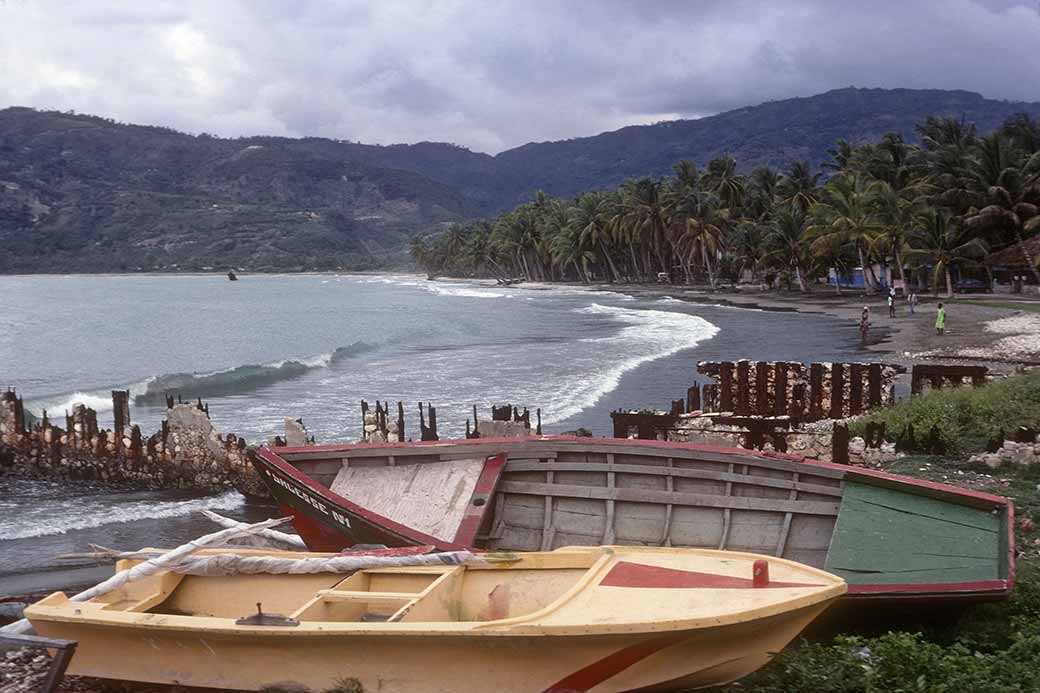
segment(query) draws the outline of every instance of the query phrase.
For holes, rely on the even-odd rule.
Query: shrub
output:
[[[781,655],[775,662],[752,677],[730,687],[731,691],[753,691],[757,693],[787,693],[791,691],[823,691],[837,693],[876,693],[884,691],[894,693],[974,693],[1035,691],[1040,670],[1040,635],[1013,635],[1010,647],[990,654],[975,651],[959,643],[947,647],[925,640],[921,634],[889,633],[875,638],[841,636],[827,644],[807,644]]]
[[[1010,433],[1020,426],[1040,428],[1040,370],[992,382],[980,388],[963,387],[955,389],[934,391],[912,397],[893,406],[877,410],[850,424],[850,434],[863,436],[867,422],[885,423],[888,440],[894,440],[909,424],[913,425],[915,437],[920,442],[935,426],[949,453],[961,454],[982,451],[990,439]]]

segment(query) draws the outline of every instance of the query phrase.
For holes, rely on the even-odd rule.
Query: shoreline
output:
[[[645,298],[672,298],[686,303],[716,305],[742,309],[822,315],[837,319],[854,327],[858,325],[862,308],[867,305],[871,311],[869,341],[859,349],[870,356],[890,358],[896,364],[910,366],[916,361],[960,363],[970,362],[989,366],[991,370],[1004,373],[1025,367],[1040,366],[1040,333],[1027,330],[1016,333],[1033,337],[1026,351],[999,355],[997,344],[1010,333],[986,330],[988,323],[1040,311],[1040,301],[989,294],[958,295],[950,299],[922,294],[915,313],[911,315],[904,298],[897,299],[895,319],[888,316],[885,295],[864,295],[847,291],[841,295],[823,289],[807,294],[756,290],[743,292],[712,292],[686,286],[647,284],[543,284],[547,289],[555,286],[584,287],[591,291],[607,291]],[[934,330],[935,309],[940,302],[946,306],[947,327],[943,336],[938,336]],[[977,356],[979,352],[991,352],[996,358]]]

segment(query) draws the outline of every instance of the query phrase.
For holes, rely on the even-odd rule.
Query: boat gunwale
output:
[[[551,552],[532,552],[540,556],[580,553],[602,553],[575,584],[541,609],[514,617],[489,621],[418,621],[414,622],[302,621],[296,627],[237,625],[234,618],[132,612],[94,608],[76,608],[91,603],[66,601],[55,605],[41,603],[61,593],[56,592],[25,609],[27,619],[82,625],[225,635],[336,637],[374,636],[379,637],[412,636],[466,637],[601,636],[682,632],[738,625],[835,600],[847,591],[847,583],[837,575],[787,559],[750,553],[709,549],[679,549],[684,552],[711,557],[739,558],[750,561],[763,560],[790,567],[822,583],[780,590],[808,590],[765,605],[719,615],[654,622],[544,624],[536,621],[558,611],[584,591],[601,587],[594,583],[624,558],[636,558],[641,554],[675,553],[678,549],[667,547],[634,547],[626,546],[592,547],[561,547]],[[479,570],[525,570],[523,566],[513,564],[500,566],[471,566]],[[379,568],[380,572],[407,574],[411,569],[407,567]],[[739,589],[759,591],[763,588],[748,587]],[[714,588],[668,588],[710,590]],[[266,553],[253,550],[250,555]],[[455,566],[445,566],[444,571],[451,570]]]

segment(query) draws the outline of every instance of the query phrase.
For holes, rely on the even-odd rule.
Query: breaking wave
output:
[[[262,364],[249,364],[206,373],[175,373],[156,376],[128,386],[133,404],[162,403],[167,393],[180,393],[184,398],[209,397],[243,393],[268,385],[298,377],[316,369],[326,368],[343,360],[373,350],[373,345],[361,341],[316,356],[285,359]],[[81,403],[99,413],[112,411],[111,390],[86,391],[80,391],[58,395],[28,403],[28,408],[34,412],[46,411],[58,415],[71,410],[74,404]]]
[[[189,515],[203,509],[216,510],[233,510],[242,506],[246,499],[236,491],[227,491],[220,495],[179,501],[157,501],[151,498],[120,503],[110,503],[107,497],[99,502],[91,495],[48,501],[29,507],[22,505],[16,506],[17,513],[12,513],[0,527],[0,541],[63,534],[70,531],[94,528],[113,523],[124,523]],[[0,509],[6,504],[0,502]]]
[[[549,414],[544,423],[553,423],[570,418],[618,387],[624,374],[645,363],[669,356],[683,350],[692,348],[718,334],[719,327],[699,316],[679,312],[607,306],[595,303],[575,310],[579,314],[604,316],[624,325],[616,334],[606,337],[580,339],[580,343],[587,345],[586,351],[593,356],[595,365],[580,378],[559,388],[557,397],[546,410]]]
[[[341,360],[372,350],[372,346],[364,342],[356,342],[350,346],[338,348],[330,352],[311,357],[286,359],[258,365],[243,365],[210,373],[194,374],[183,373],[162,375],[149,380],[144,391],[133,396],[135,403],[162,401],[166,393],[177,392],[190,398],[241,393],[278,382],[298,377],[312,370],[328,367]]]

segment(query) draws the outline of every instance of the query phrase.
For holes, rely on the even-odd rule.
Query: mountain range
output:
[[[560,197],[613,186],[631,177],[668,175],[677,160],[688,159],[700,164],[721,153],[734,156],[744,171],[761,164],[784,166],[800,159],[819,165],[839,137],[854,143],[874,140],[893,130],[913,141],[914,125],[929,115],[950,115],[975,123],[981,134],[997,128],[1008,116],[1021,111],[1040,118],[1040,103],[997,101],[966,91],[845,88],[809,97],[773,101],[702,118],[628,127],[594,136],[524,145],[492,156],[442,142],[381,146],[318,138],[249,137],[230,139],[181,133],[167,128],[124,124],[96,116],[14,107],[0,110],[0,272],[180,270],[243,268],[252,270],[355,269],[384,267],[405,262],[404,245],[412,234],[436,229],[450,222],[503,211],[531,198],[537,189]]]

